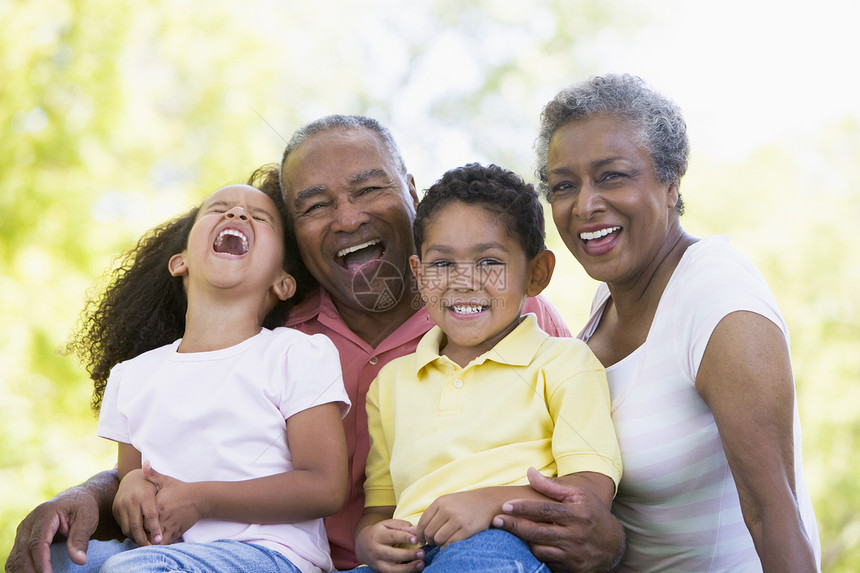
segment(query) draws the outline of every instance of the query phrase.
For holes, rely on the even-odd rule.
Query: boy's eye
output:
[[[500,265],[505,264],[500,260],[496,259],[492,258],[493,259],[484,259],[479,261],[478,264],[479,266],[483,266]]]
[[[454,264],[449,261],[445,260],[439,260],[435,261],[432,261],[427,263],[428,267],[441,268],[450,266]]]

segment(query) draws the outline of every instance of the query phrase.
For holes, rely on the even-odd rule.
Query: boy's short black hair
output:
[[[427,227],[435,214],[443,207],[455,201],[473,205],[478,205],[492,213],[498,214],[500,223],[511,237],[518,241],[528,257],[532,258],[545,249],[545,226],[543,209],[535,188],[513,172],[493,164],[483,166],[477,163],[471,163],[448,171],[428,189],[419,204],[413,226],[414,239],[419,258]]]

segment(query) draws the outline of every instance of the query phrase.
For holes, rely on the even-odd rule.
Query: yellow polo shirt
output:
[[[538,327],[534,315],[526,315],[520,325],[494,347],[463,368],[438,352],[444,335],[437,325],[421,339],[415,353],[395,359],[385,366],[371,385],[366,400],[371,445],[366,467],[365,506],[396,506],[395,517],[416,523],[429,504],[444,494],[487,487],[528,484],[526,472],[532,465],[544,474],[554,476],[586,471],[602,473],[618,484],[622,470],[620,453],[610,413],[610,400],[604,368],[582,340],[550,337]]]

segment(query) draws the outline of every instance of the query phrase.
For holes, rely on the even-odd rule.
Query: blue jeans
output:
[[[300,573],[299,569],[280,553],[259,545],[231,540],[219,540],[207,543],[184,543],[139,547],[129,540],[123,541],[90,541],[87,553],[87,565],[79,566],[71,562],[65,549],[65,544],[53,544],[51,548],[52,554],[52,566],[55,573],[148,573],[181,571],[199,573],[218,572]]]
[[[423,571],[431,573],[550,573],[550,569],[533,555],[525,542],[512,534],[498,529],[490,529],[478,533],[467,539],[453,543],[443,549],[436,546],[426,547],[424,560],[425,566]],[[365,565],[351,571],[358,573],[371,573],[371,569]]]

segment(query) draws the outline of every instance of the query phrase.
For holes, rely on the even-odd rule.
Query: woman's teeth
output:
[[[591,232],[586,232],[580,233],[580,238],[583,240],[592,240],[601,238],[606,236],[622,228],[619,226],[612,227],[601,229],[597,231]]]

